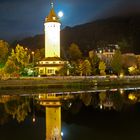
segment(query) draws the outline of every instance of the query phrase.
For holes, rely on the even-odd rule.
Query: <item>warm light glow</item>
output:
[[[119,77],[122,78],[124,77],[124,74],[122,73],[121,72]]]
[[[64,16],[64,14],[61,10],[60,12],[59,10],[58,15],[60,18]]]
[[[120,89],[120,94],[122,95],[124,93],[124,89]]]
[[[45,23],[45,57],[60,57],[60,23],[56,22],[49,22]]]
[[[129,94],[128,97],[130,100],[136,100],[138,98],[133,94]]]
[[[32,118],[33,123],[36,121],[35,116],[33,116],[33,120]]]
[[[63,134],[65,133],[61,132],[61,136],[65,135]]]

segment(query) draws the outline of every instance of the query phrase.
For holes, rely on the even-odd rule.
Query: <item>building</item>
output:
[[[45,33],[45,58],[42,60],[38,62],[37,67],[39,75],[56,75],[57,72],[63,67],[66,62],[67,64],[67,62],[60,58],[60,28],[61,24],[59,19],[54,10],[54,7],[52,2],[51,4],[51,9],[49,14],[45,19],[44,27]]]

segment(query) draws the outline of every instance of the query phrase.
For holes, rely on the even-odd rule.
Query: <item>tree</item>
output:
[[[72,61],[74,62],[70,62],[72,63],[68,65],[70,65],[69,68],[70,75],[79,75],[80,74],[79,70],[79,66],[76,62]]]
[[[19,67],[21,72],[29,63],[30,55],[27,50],[18,44],[15,49],[16,50],[12,49],[11,56],[8,58],[15,63],[15,65]]]
[[[6,42],[2,40],[0,40],[0,67],[3,67],[6,61],[8,56],[8,52],[9,44]]]
[[[35,52],[35,57],[34,55],[35,59],[34,61],[37,62],[41,60],[41,59],[45,57],[44,53],[45,51],[45,49],[44,48],[40,49],[37,49]]]
[[[91,65],[89,61],[90,60],[84,60],[80,65],[80,67],[81,75],[85,75],[86,76],[91,74]]]
[[[106,75],[105,71],[106,69],[106,64],[102,61],[99,62],[99,68],[101,76],[102,75]]]
[[[76,61],[82,57],[82,53],[79,48],[78,45],[77,45],[74,43],[72,43],[69,48],[68,51],[69,59],[72,61]]]
[[[67,75],[69,70],[69,65],[66,63],[65,63],[62,68],[58,71],[59,74],[63,76]]]
[[[132,66],[128,68],[129,74],[134,75],[138,74],[139,70],[138,72],[137,66],[133,65],[135,66]]]
[[[14,61],[9,59],[8,59],[5,65],[4,70],[6,73],[10,74],[14,74],[18,73],[19,67],[17,66],[16,65]]]
[[[122,70],[122,56],[120,50],[117,49],[113,57],[111,62],[111,66],[113,70],[116,74],[120,74],[120,73]]]
[[[135,55],[124,55],[126,54],[122,55],[122,65],[123,67],[126,72],[127,73],[128,73],[128,69],[129,67],[133,67],[133,66],[137,67],[138,63],[138,60]]]
[[[94,51],[90,51],[89,54],[89,60],[91,64],[91,72],[92,74],[96,74],[97,72],[98,65],[100,60],[96,53]]]

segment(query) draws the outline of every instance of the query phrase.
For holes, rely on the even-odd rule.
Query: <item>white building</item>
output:
[[[42,60],[38,62],[38,66],[37,66],[39,74],[42,75],[55,75],[57,71],[59,71],[64,65],[67,61],[62,60],[60,57],[60,28],[61,24],[59,19],[54,10],[53,3],[51,5],[51,9],[49,14],[45,19],[44,27],[45,29],[45,58]]]

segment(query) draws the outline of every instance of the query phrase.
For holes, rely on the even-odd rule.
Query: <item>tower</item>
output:
[[[49,15],[46,17],[44,25],[45,27],[45,58],[50,57],[60,57],[60,24],[61,26],[59,19],[54,10],[53,3],[51,3],[51,9]]]
[[[63,68],[67,61],[65,61],[61,58],[60,57],[60,24],[61,26],[59,19],[54,10],[53,3],[51,3],[51,9],[48,15],[45,19],[44,27],[45,33],[45,58],[38,62],[37,69],[40,76],[53,75],[57,75],[61,68]]]

